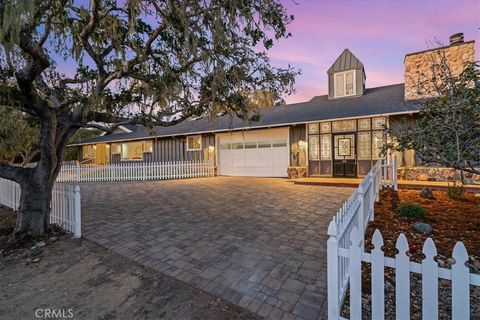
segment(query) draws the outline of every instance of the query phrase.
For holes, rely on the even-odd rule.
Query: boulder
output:
[[[424,187],[420,192],[419,195],[420,197],[428,199],[435,199],[435,197],[433,195],[432,189]]]
[[[417,232],[422,233],[429,233],[433,231],[433,228],[428,224],[420,222],[416,222],[412,224],[412,226]]]

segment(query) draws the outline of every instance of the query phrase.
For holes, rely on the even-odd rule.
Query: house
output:
[[[374,162],[381,158],[380,153],[387,140],[383,130],[401,118],[413,119],[418,111],[415,82],[411,80],[419,70],[428,69],[428,55],[434,50],[444,51],[454,70],[460,70],[465,61],[474,61],[474,41],[464,42],[462,34],[450,37],[450,45],[440,48],[407,54],[405,58],[405,83],[367,89],[365,65],[349,50],[345,49],[328,70],[328,95],[314,97],[309,101],[259,110],[262,118],[257,122],[247,122],[228,116],[187,120],[172,127],[154,127],[153,132],[141,126],[120,126],[112,133],[85,140],[70,146],[82,147],[80,162],[102,164],[134,161],[159,162],[172,161],[213,160],[216,166],[218,175],[245,176],[286,177],[289,172],[298,174],[304,172],[310,176],[347,177],[361,177],[367,174]],[[399,155],[401,167],[414,168],[418,163],[412,150]]]

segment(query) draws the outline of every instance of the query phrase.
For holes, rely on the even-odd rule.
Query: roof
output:
[[[153,133],[144,127],[137,126],[137,130],[131,133],[123,133],[106,135],[84,140],[73,145],[132,140],[137,140],[155,136],[162,137],[204,133],[280,126],[327,120],[394,114],[418,112],[418,107],[414,102],[404,102],[404,84],[386,86],[367,89],[364,95],[359,97],[329,100],[327,95],[317,96],[306,102],[273,107],[260,110],[261,118],[259,122],[245,122],[240,119],[227,115],[215,118],[204,118],[197,120],[187,120],[171,127],[155,127]]]
[[[329,69],[328,69],[327,73],[330,74],[347,70],[355,69],[364,68],[364,66],[353,54],[349,49],[344,49],[344,50]]]

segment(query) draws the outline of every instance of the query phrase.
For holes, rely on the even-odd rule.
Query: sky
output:
[[[309,101],[312,97],[327,94],[327,71],[344,49],[348,48],[365,66],[367,88],[403,83],[403,61],[405,54],[424,50],[432,46],[430,42],[437,39],[447,46],[450,35],[460,32],[464,33],[465,41],[475,40],[476,60],[479,60],[480,46],[480,1],[446,1],[442,0],[406,1],[358,1],[282,0],[287,12],[295,16],[295,20],[289,25],[288,30],[292,33],[292,37],[280,40],[268,53],[273,65],[284,67],[289,64],[294,67],[301,69],[302,74],[296,77],[296,93],[284,98],[287,103]]]

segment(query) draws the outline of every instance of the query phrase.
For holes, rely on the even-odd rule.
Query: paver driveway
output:
[[[326,231],[328,222],[342,203],[346,200],[353,189],[298,185],[283,179],[217,177],[213,178],[165,181],[82,184],[82,215],[84,236],[138,262],[272,319],[312,319],[323,318],[326,314]]]

